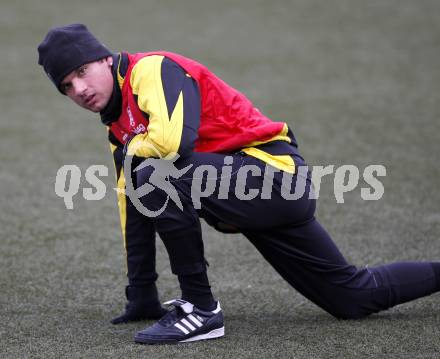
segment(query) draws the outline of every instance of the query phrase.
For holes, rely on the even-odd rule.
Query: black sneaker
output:
[[[148,327],[137,333],[134,339],[137,343],[149,344],[168,343],[170,344],[175,343],[189,342],[216,338],[224,336],[224,325],[223,314],[219,302],[217,302],[217,306],[215,310],[211,311],[203,311],[186,301],[178,299],[169,301],[164,303],[166,305],[173,305],[175,308],[168,313],[152,326]]]

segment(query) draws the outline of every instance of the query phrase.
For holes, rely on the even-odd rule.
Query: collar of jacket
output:
[[[121,114],[122,108],[122,97],[121,90],[119,86],[118,77],[118,72],[120,72],[122,67],[126,67],[126,63],[129,59],[122,53],[120,54],[114,54],[113,59],[112,72],[114,81],[113,86],[113,91],[109,102],[105,108],[100,112],[101,120],[104,125],[108,126],[112,123],[118,120]]]

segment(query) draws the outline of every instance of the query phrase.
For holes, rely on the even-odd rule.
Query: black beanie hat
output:
[[[93,62],[112,55],[112,53],[90,33],[86,26],[82,24],[71,24],[65,26],[52,28],[48,33],[42,43],[38,46],[39,58],[38,63],[42,66],[49,77],[61,93],[60,87],[61,81],[72,71],[87,63]]]

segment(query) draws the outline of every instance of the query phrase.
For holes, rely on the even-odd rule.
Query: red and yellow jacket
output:
[[[262,153],[255,146],[275,141],[281,141],[295,145],[293,136],[289,131],[287,124],[273,121],[265,116],[241,93],[227,84],[202,65],[195,61],[170,52],[151,52],[134,54],[122,53],[119,58],[116,76],[121,96],[120,104],[121,110],[119,117],[111,120],[110,131],[122,145],[134,134],[138,134],[130,142],[131,153],[139,157],[165,157],[171,153],[177,153],[181,156],[187,156],[191,151],[204,152],[230,153],[241,150],[289,172],[294,172],[294,164],[290,156],[271,156],[267,153]]]
[[[176,152],[182,157],[190,155],[193,151],[206,152],[231,153],[241,151],[258,158],[280,169],[292,173],[296,171],[292,155],[297,153],[295,138],[285,123],[272,121],[261,113],[244,95],[221,80],[204,66],[192,60],[170,52],[157,52],[130,54],[124,52],[114,56],[114,64],[113,72],[115,83],[111,101],[101,114],[101,120],[109,127],[109,136],[116,167],[119,192],[118,199],[122,229],[128,257],[131,257],[127,245],[138,240],[147,233],[154,235],[151,222],[133,209],[124,193],[125,181],[122,165],[122,147],[130,137],[129,153],[140,157],[163,157]],[[128,267],[128,275],[133,274]]]

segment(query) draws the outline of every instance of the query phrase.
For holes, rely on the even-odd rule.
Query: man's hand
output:
[[[119,316],[112,319],[111,323],[116,325],[117,324],[126,323],[134,321],[139,321],[149,319],[158,319],[165,315],[168,311],[160,304],[158,297],[157,290],[154,284],[147,286],[126,286],[126,295],[128,302],[126,305],[124,313]]]
[[[151,319],[159,319],[167,313],[167,310],[162,307],[159,303],[153,305],[144,303],[138,302],[129,301],[126,305],[124,313],[112,319],[111,323],[115,325],[125,323],[136,321],[146,320]]]

